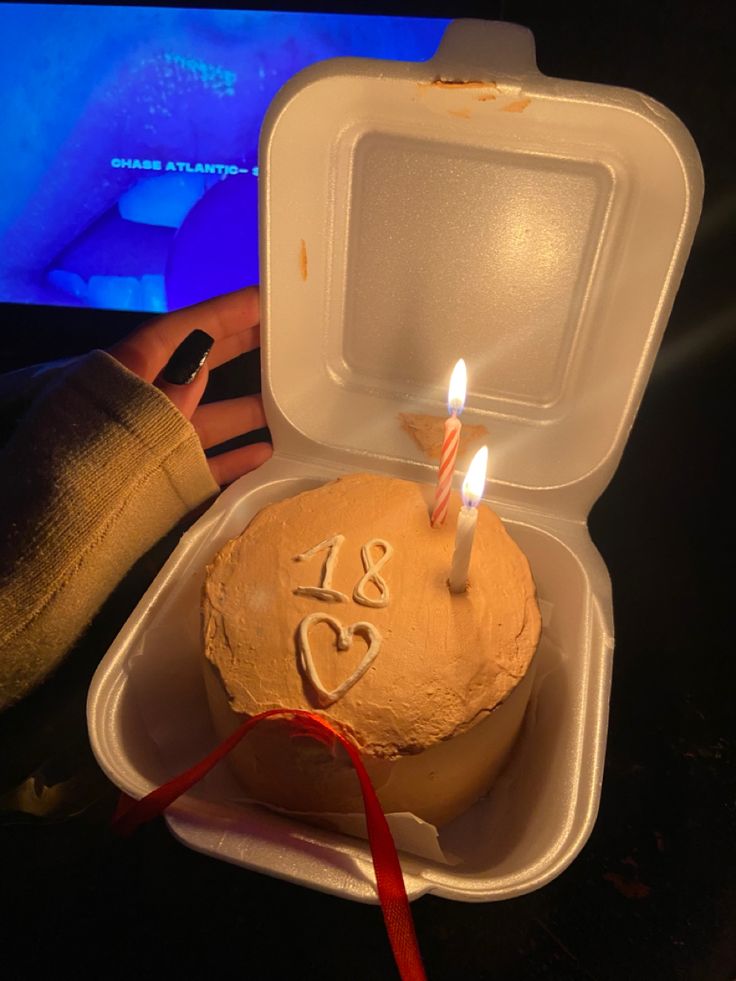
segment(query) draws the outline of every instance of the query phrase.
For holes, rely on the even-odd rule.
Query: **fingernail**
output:
[[[176,349],[161,373],[161,377],[166,381],[173,384],[183,385],[193,382],[206,360],[214,342],[213,338],[204,331],[197,329],[190,333]]]

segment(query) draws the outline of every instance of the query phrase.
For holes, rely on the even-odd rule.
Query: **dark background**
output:
[[[616,622],[616,646],[607,759],[599,817],[591,838],[572,866],[543,890],[505,903],[472,905],[425,896],[412,907],[430,979],[552,979],[733,981],[736,976],[736,836],[732,536],[733,491],[726,473],[734,444],[733,376],[736,365],[734,107],[732,16],[727,2],[703,3],[508,3],[320,6],[316,9],[507,19],[529,26],[536,36],[539,67],[548,75],[627,86],[659,99],[684,121],[700,149],[707,184],[702,220],[658,359],[619,470],[590,517],[591,532],[612,574]],[[56,676],[25,702],[0,717],[0,953],[6,978],[31,979],[68,969],[77,978],[196,978],[229,973],[256,978],[370,979],[396,976],[378,908],[356,905],[205,858],[177,844],[159,820],[128,841],[114,840],[108,827],[117,794],[96,767],[86,739],[85,694],[96,665],[181,533],[180,527],[138,563]],[[65,355],[107,343],[137,324],[135,314],[1,307],[3,367]],[[220,371],[218,395],[235,394],[235,374]],[[258,366],[252,358],[239,367],[254,385]]]

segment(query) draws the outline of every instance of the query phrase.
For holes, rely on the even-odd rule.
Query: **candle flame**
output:
[[[459,359],[454,367],[449,384],[448,397],[448,405],[449,411],[459,414],[463,411],[466,396],[467,384],[467,372],[466,365],[463,359]]]
[[[477,507],[483,495],[485,487],[488,461],[488,446],[483,446],[473,457],[462,486],[462,494],[463,502],[466,507]]]

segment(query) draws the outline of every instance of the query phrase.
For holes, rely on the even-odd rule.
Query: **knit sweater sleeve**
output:
[[[57,665],[131,565],[185,514],[218,492],[193,427],[158,389],[145,383],[104,352],[97,351],[61,369],[24,414],[0,454],[0,709],[22,698]]]

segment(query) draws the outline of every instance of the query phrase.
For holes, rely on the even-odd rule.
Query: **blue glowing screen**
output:
[[[138,7],[4,4],[0,6],[0,94],[4,117],[0,191],[0,301],[158,312],[173,309],[257,281],[257,142],[263,115],[274,94],[290,76],[314,61],[345,55],[421,61],[433,56],[447,21],[433,19]]]

